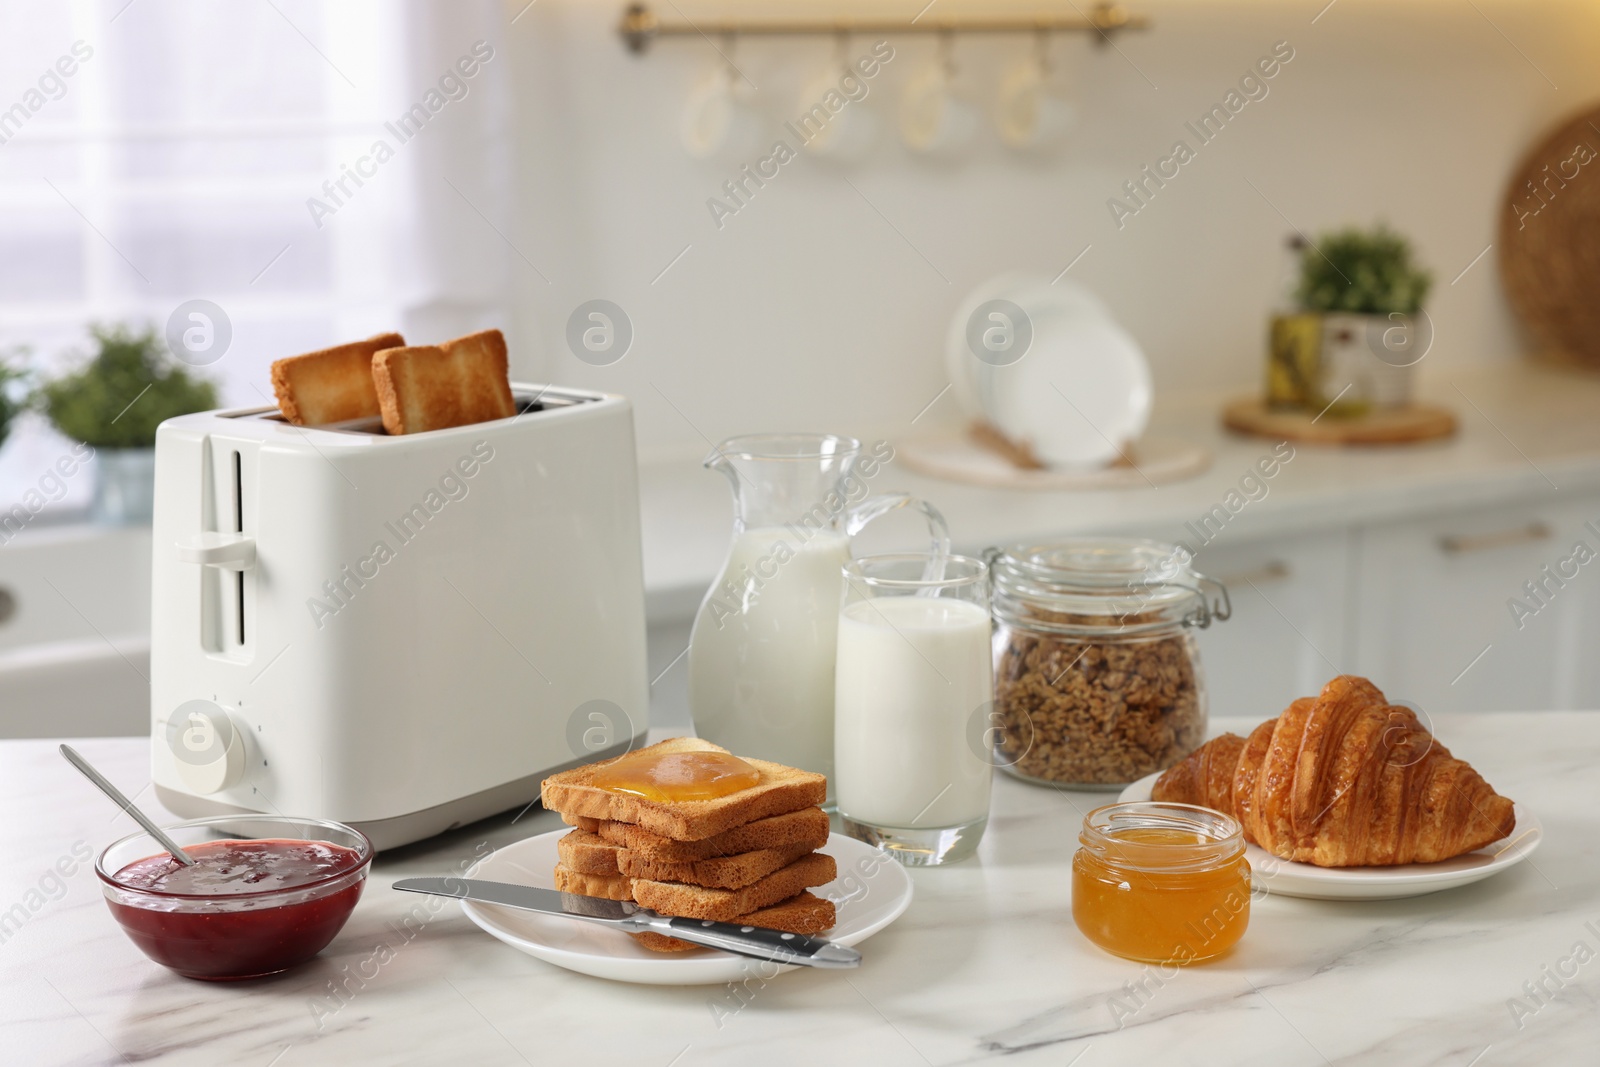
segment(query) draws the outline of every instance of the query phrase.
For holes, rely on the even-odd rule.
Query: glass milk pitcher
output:
[[[948,554],[949,540],[944,519],[933,506],[904,493],[868,496],[868,481],[893,454],[886,441],[866,453],[857,439],[820,434],[764,434],[733,437],[715,449],[704,465],[728,476],[736,499],[733,541],[721,572],[708,591],[695,620],[688,652],[688,701],[698,735],[734,752],[826,774],[832,796],[835,659],[838,619],[851,538],[876,517],[907,506],[924,514],[935,553]]]

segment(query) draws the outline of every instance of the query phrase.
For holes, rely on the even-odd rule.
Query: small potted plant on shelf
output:
[[[1369,231],[1353,228],[1321,235],[1316,242],[1291,241],[1298,260],[1298,281],[1291,298],[1293,309],[1272,320],[1267,389],[1269,407],[1325,410],[1332,416],[1357,417],[1377,408],[1405,407],[1411,402],[1415,367],[1431,346],[1432,329],[1423,307],[1432,282],[1431,274],[1414,263],[1409,241],[1380,224]]]
[[[107,523],[149,522],[153,505],[155,436],[158,425],[168,418],[216,407],[216,391],[213,383],[195,377],[165,357],[162,342],[154,330],[115,325],[89,328],[99,350],[83,368],[44,384],[38,395],[39,406],[60,432],[95,449],[98,472],[93,503],[93,517]]]

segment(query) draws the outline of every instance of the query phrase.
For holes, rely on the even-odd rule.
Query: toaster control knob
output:
[[[245,774],[245,735],[234,723],[226,709],[208,700],[198,699],[181,704],[168,719],[166,741],[180,778],[186,788],[198,795],[216,793],[239,783]]]

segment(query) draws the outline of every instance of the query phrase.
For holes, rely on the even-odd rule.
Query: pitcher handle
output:
[[[852,538],[871,522],[889,512],[908,507],[921,512],[926,520],[931,541],[931,552],[936,559],[943,559],[950,555],[950,541],[946,520],[940,511],[931,504],[908,493],[888,493],[869,498],[848,509],[844,516],[844,532]]]

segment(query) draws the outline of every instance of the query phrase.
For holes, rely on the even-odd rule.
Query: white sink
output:
[[[147,734],[149,719],[150,528],[75,526],[24,531],[0,548],[0,737],[68,737]]]

